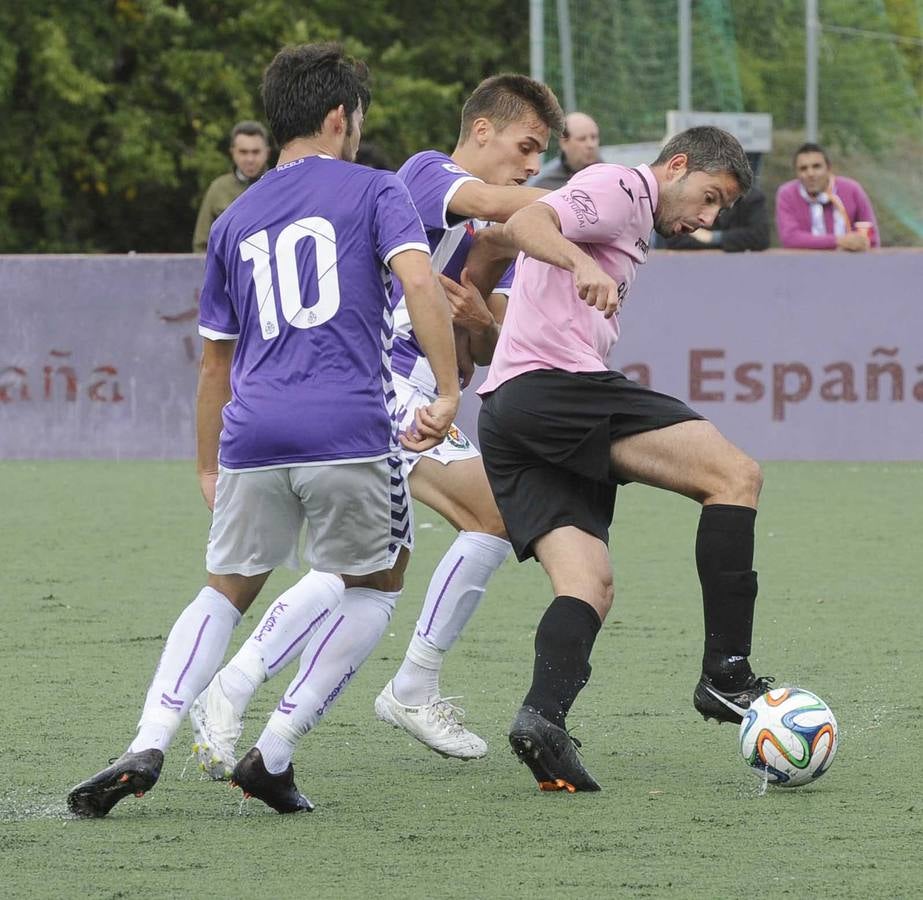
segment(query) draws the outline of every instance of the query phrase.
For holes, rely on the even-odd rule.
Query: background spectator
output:
[[[555,190],[565,184],[574,173],[601,161],[599,154],[600,133],[597,123],[589,116],[579,111],[566,115],[565,128],[559,141],[560,155],[558,159],[547,166],[530,182],[533,186],[551,190]]]
[[[202,252],[206,250],[209,231],[214,220],[239,196],[265,172],[270,151],[268,131],[260,122],[246,120],[236,123],[231,131],[229,152],[234,165],[233,171],[221,175],[210,184],[204,196],[197,217],[193,238],[193,252]]]
[[[818,144],[806,143],[797,150],[794,157],[794,167],[797,178],[780,185],[776,195],[776,224],[782,246],[788,248],[813,249],[839,249],[861,251],[880,246],[877,222],[871,203],[866,193],[857,181],[833,173],[826,152]]]

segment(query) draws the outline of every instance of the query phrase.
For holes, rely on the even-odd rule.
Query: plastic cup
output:
[[[872,223],[867,221],[858,221],[854,223],[854,229],[870,240],[871,238]]]

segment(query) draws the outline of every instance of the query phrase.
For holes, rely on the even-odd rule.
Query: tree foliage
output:
[[[487,73],[528,68],[527,4],[485,0],[468,6],[464,16],[447,4],[435,4],[422,14],[420,5],[402,0],[326,0],[314,4],[272,0],[185,0],[181,3],[158,0],[37,0],[0,6],[0,103],[5,124],[0,140],[7,173],[0,185],[0,249],[8,251],[188,251],[197,203],[209,181],[228,168],[227,137],[232,123],[243,118],[262,118],[259,87],[262,71],[275,53],[285,44],[336,39],[369,63],[373,74],[373,101],[364,132],[396,164],[423,146],[451,148],[457,135],[459,108],[467,92]]]
[[[0,251],[187,251],[199,198],[212,178],[228,169],[227,136],[232,123],[243,118],[262,118],[258,87],[264,66],[284,44],[334,39],[371,64],[374,96],[364,132],[395,165],[422,147],[452,148],[462,99],[486,74],[528,70],[529,4],[524,0],[478,0],[422,6],[414,0],[169,0],[32,0],[0,4],[0,145],[6,172],[0,183]],[[894,195],[894,222],[919,234],[919,177],[907,192],[907,172],[895,172],[899,187],[886,183],[893,159],[912,158],[921,145],[923,0],[821,0],[820,137],[840,153],[864,154],[880,194]],[[676,0],[571,0],[578,105],[597,117],[607,142],[650,140],[661,136],[665,110],[676,107]],[[804,122],[804,0],[694,0],[693,103],[698,108],[772,112],[776,129],[796,133]],[[555,4],[546,0],[546,73],[553,88],[561,88]],[[861,37],[860,31],[901,36],[904,41]]]

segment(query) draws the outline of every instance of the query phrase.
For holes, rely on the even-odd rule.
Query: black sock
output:
[[[535,638],[535,658],[532,685],[523,703],[535,709],[544,717],[559,727],[564,727],[565,718],[578,693],[588,682],[591,672],[589,657],[602,622],[594,608],[582,600],[568,596],[558,596],[553,600],[540,621]]]
[[[718,678],[724,687],[739,687],[751,674],[748,658],[751,650],[753,616],[757,590],[757,576],[753,569],[755,508],[716,504],[703,507],[696,540],[696,562],[703,595],[705,633],[703,671],[710,676]]]

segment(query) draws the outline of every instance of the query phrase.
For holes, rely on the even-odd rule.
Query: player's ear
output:
[[[488,142],[492,136],[495,130],[492,122],[485,117],[478,117],[472,124],[472,134],[480,147]]]
[[[675,179],[681,178],[686,174],[688,165],[688,156],[684,153],[680,153],[673,156],[667,163],[666,167],[669,174]]]
[[[346,131],[347,119],[345,108],[342,104],[337,107],[330,110],[327,115],[326,122],[336,135]]]

